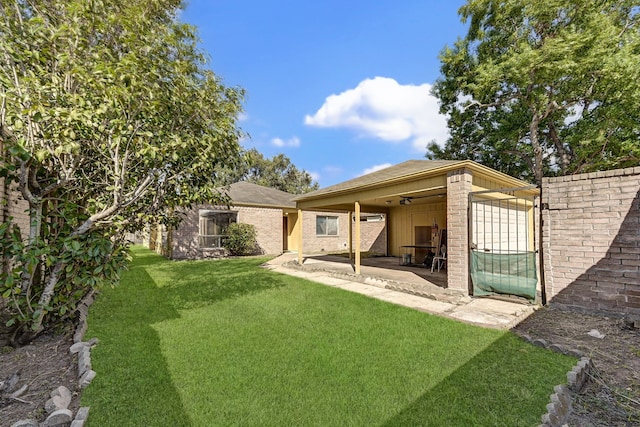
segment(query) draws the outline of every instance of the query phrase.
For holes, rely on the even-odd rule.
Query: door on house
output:
[[[283,216],[282,237],[283,247],[283,251],[288,251],[288,218],[287,216]]]

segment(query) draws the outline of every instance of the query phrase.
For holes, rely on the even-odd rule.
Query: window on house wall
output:
[[[318,215],[316,218],[316,236],[338,236],[338,216],[322,216]]]
[[[227,236],[227,229],[229,224],[237,222],[237,212],[221,211],[200,211],[199,220],[199,246],[202,248],[221,248]]]
[[[381,222],[385,220],[385,218],[384,214],[364,214],[360,216],[360,221],[363,222]]]

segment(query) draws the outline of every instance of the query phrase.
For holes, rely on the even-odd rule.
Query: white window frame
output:
[[[222,227],[222,233],[211,233],[209,222],[210,217],[218,217],[227,216],[229,222],[225,224],[216,224],[213,228],[222,225],[227,225],[238,221],[238,211],[222,210],[199,210],[198,244],[199,248],[204,249],[222,249],[225,239],[229,236],[224,232],[226,227]]]
[[[339,216],[323,215],[316,215],[316,236],[321,237],[332,237],[339,236]],[[329,220],[335,221],[335,234],[329,232],[334,230],[330,228]],[[324,226],[319,223],[324,219]],[[324,228],[324,234],[320,228],[320,227]]]

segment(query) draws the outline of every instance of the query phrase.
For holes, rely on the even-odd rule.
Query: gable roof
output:
[[[491,168],[470,160],[409,160],[402,163],[337,184],[308,193],[293,197],[294,202],[302,202],[336,196],[342,194],[353,194],[365,190],[385,187],[403,182],[407,182],[426,177],[446,174],[451,171],[463,168],[467,168],[486,176],[497,180],[508,187],[522,187],[531,186],[528,182],[515,178]],[[528,190],[537,193],[537,189]]]
[[[273,207],[278,208],[295,208],[295,203],[293,200],[294,195],[283,191],[268,187],[263,186],[248,182],[241,181],[230,185],[227,190],[221,190],[231,197],[231,204],[237,206]]]
[[[378,185],[413,175],[417,173],[421,173],[455,165],[464,162],[453,160],[409,160],[402,163],[337,184],[295,197],[295,200],[302,200],[333,193],[347,191],[359,188]]]

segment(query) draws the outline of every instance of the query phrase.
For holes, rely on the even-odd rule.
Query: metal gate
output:
[[[469,194],[469,204],[470,208],[469,225],[470,271],[473,295],[503,294],[520,296],[535,301],[538,279],[536,260],[537,256],[535,233],[536,201],[537,196],[530,193],[536,186],[473,192]]]

